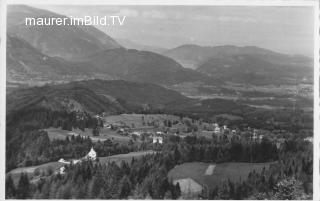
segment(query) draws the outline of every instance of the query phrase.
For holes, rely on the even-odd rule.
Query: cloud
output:
[[[139,15],[139,11],[135,10],[136,9],[123,8],[117,13],[115,14],[121,16],[134,17],[138,17]]]
[[[226,16],[222,16],[218,17],[218,20],[221,22],[233,22],[248,23],[252,23],[257,22],[257,20],[252,18],[244,17],[227,16]]]
[[[168,15],[163,12],[156,10],[149,10],[147,11],[143,11],[142,13],[142,17],[152,19],[167,19]]]
[[[213,17],[212,16],[204,15],[199,15],[192,18],[196,20],[202,20],[200,21],[205,20],[209,20],[207,21],[213,20]]]

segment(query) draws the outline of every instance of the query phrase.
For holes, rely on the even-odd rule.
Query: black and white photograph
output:
[[[263,0],[233,4],[222,1],[157,1],[151,4],[144,1],[120,1],[110,0],[105,2],[60,0],[52,1],[8,1],[1,3],[1,38],[3,93],[3,106],[1,114],[3,165],[2,169],[3,199],[30,199],[144,200],[318,200],[319,176],[319,142],[314,133],[318,132],[319,82],[319,33],[318,28],[319,2],[315,0],[297,1],[271,1],[268,5]]]

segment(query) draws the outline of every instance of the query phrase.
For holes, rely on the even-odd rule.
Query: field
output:
[[[145,155],[150,154],[154,154],[155,152],[151,150],[147,151],[137,152],[131,152],[127,154],[121,154],[105,157],[99,157],[99,162],[101,163],[114,162],[119,165],[120,165],[122,161],[124,161],[128,163],[130,163],[132,159],[133,158],[137,159],[140,158]]]
[[[126,142],[130,141],[131,138],[127,136],[123,136],[117,133],[117,132],[107,128],[102,128],[100,131],[100,136],[93,136],[92,133],[92,129],[88,129],[88,128],[83,131],[79,129],[75,129],[72,131],[63,130],[59,128],[49,128],[44,130],[48,132],[48,135],[51,140],[56,139],[66,139],[67,136],[71,137],[73,135],[78,136],[76,135],[86,136],[90,137],[93,142],[102,141],[104,141],[108,139],[113,140],[119,142]]]
[[[173,115],[161,114],[123,114],[119,115],[115,115],[104,117],[104,120],[106,124],[118,124],[120,123],[131,127],[133,124],[135,128],[144,127],[143,122],[147,123],[150,122],[157,122],[162,123],[165,119],[173,121],[175,120],[179,120],[179,117]]]
[[[17,168],[12,170],[8,173],[6,174],[10,174],[14,182],[14,183],[18,183],[18,181],[20,177],[21,173],[27,173],[30,178],[33,178],[36,170],[40,172],[38,173],[46,173],[49,169],[54,171],[63,166],[64,166],[64,164],[57,162],[51,162],[43,164],[37,166],[33,166]]]
[[[264,166],[267,170],[271,163],[234,163],[236,162],[229,163],[213,164],[198,162],[194,162],[190,163],[186,163],[177,166],[172,169],[168,174],[168,178],[173,181],[179,179],[190,178],[192,179],[201,185],[210,187],[214,187],[219,184],[219,183],[228,179],[232,181],[246,180],[248,176],[249,172],[253,171],[260,172]]]

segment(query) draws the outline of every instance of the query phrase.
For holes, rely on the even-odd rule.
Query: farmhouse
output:
[[[139,136],[143,133],[140,131],[134,131],[130,134],[132,135],[136,135]]]
[[[307,142],[313,143],[313,137],[307,137],[303,139],[305,140],[303,141],[309,141]]]
[[[162,137],[154,136],[153,139],[153,143],[158,143],[162,144],[163,142],[163,138]]]
[[[65,160],[62,158],[58,161],[58,162],[66,164],[70,164],[70,162]]]
[[[61,174],[65,174],[65,167],[63,166],[59,168],[59,173]]]
[[[221,131],[220,127],[215,127],[214,132],[215,134],[219,134]]]
[[[157,130],[156,135],[163,135],[164,133],[162,131],[158,131]]]

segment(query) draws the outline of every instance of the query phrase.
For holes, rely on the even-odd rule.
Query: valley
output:
[[[6,153],[5,165],[6,199],[171,199],[243,200],[248,199],[313,199],[313,145],[314,129],[313,58],[300,55],[291,55],[255,46],[237,46],[233,45],[207,46],[185,43],[174,48],[166,48],[146,43],[133,42],[129,39],[112,37],[95,26],[58,26],[27,28],[23,24],[24,17],[67,17],[59,13],[25,5],[8,5],[6,53]],[[142,35],[142,31],[133,34],[132,38]],[[152,20],[162,18],[157,15]]]

